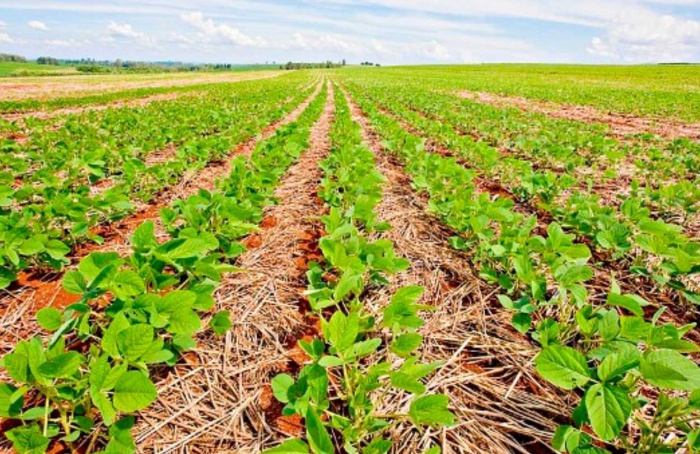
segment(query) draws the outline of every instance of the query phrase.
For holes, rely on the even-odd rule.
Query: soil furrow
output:
[[[321,83],[316,90],[294,110],[282,119],[269,125],[258,135],[240,144],[223,160],[211,163],[199,172],[193,172],[185,176],[179,185],[166,187],[150,204],[143,204],[136,213],[120,221],[100,226],[93,232],[103,236],[105,240],[102,245],[92,244],[85,244],[71,255],[73,266],[82,258],[96,251],[116,251],[123,254],[129,252],[128,237],[143,221],[156,220],[157,231],[161,237],[165,236],[159,217],[160,210],[179,198],[185,198],[196,193],[200,189],[213,190],[217,179],[230,173],[230,160],[237,156],[248,156],[259,142],[272,136],[277,129],[296,120],[321,90]],[[61,285],[62,273],[41,274],[35,273],[21,273],[17,288],[5,291],[5,296],[0,299],[0,315],[14,311],[19,306],[31,308],[24,316],[26,324],[18,325],[6,325],[3,319],[0,328],[0,344],[7,338],[17,339],[38,331],[32,315],[39,309],[50,306],[61,308],[76,301],[77,297],[62,290]]]
[[[449,246],[449,237],[456,235],[428,213],[427,202],[411,188],[411,179],[393,157],[389,155],[356,104],[350,100],[354,120],[362,126],[364,139],[375,155],[378,168],[386,179],[382,200],[377,208],[380,220],[390,223],[393,228],[381,236],[392,241],[397,254],[411,261],[411,269],[390,279],[392,286],[372,294],[372,301],[379,306],[386,304],[392,292],[405,285],[420,285],[426,288],[422,301],[436,308],[428,316],[423,332],[426,341],[424,361],[450,360],[428,384],[431,390],[448,394],[460,420],[469,420],[475,423],[447,430],[443,452],[479,452],[510,453],[524,439],[536,440],[541,447],[545,446],[555,427],[555,421],[565,419],[566,398],[536,377],[531,362],[535,351],[526,338],[509,328],[508,314],[498,308],[493,295],[496,291],[479,280],[468,257]],[[421,452],[424,440],[411,431],[401,431],[393,435],[395,440],[402,440],[401,449],[413,452]],[[391,400],[398,406],[381,410],[387,414],[400,411],[403,403],[398,395]]]
[[[77,115],[89,112],[103,111],[109,109],[143,107],[155,101],[165,101],[177,99],[183,97],[195,96],[202,93],[198,92],[169,93],[153,95],[127,101],[118,101],[110,103],[58,109],[50,111],[32,111],[28,112],[4,114],[0,116],[3,120],[12,121],[23,120],[30,117],[39,120],[46,120],[63,115]]]
[[[297,163],[291,166],[275,193],[280,203],[266,209],[261,231],[244,241],[249,249],[236,263],[244,271],[226,277],[216,295],[218,308],[231,311],[233,326],[224,340],[212,338],[208,333],[201,336],[199,349],[189,365],[182,368],[181,374],[193,374],[173,387],[178,375],[172,374],[160,386],[162,391],[158,402],[145,414],[141,432],[136,439],[150,452],[180,452],[187,443],[187,452],[257,452],[277,439],[299,434],[303,427],[299,418],[279,416],[281,408],[265,384],[277,373],[285,371],[292,372],[306,359],[296,345],[297,339],[312,334],[316,322],[304,312],[306,283],[303,264],[313,252],[311,244],[322,233],[317,231],[322,208],[316,198],[322,175],[318,164],[329,152],[328,136],[333,117],[333,91],[329,90],[324,113],[311,130],[310,146]],[[185,408],[185,412],[173,415],[177,409]],[[209,413],[206,408],[217,408]]]
[[[224,83],[235,83],[245,81],[266,79],[280,76],[285,73],[280,71],[271,71],[266,73],[240,74],[199,75],[194,77],[176,77],[164,78],[160,77],[155,81],[142,80],[138,81],[130,81],[126,78],[118,82],[113,82],[114,75],[102,76],[103,82],[93,82],[101,77],[92,75],[72,77],[62,77],[60,82],[27,83],[20,79],[14,79],[10,82],[0,82],[0,101],[18,101],[36,98],[40,100],[59,98],[77,98],[99,94],[106,94],[124,91],[148,88],[177,87],[196,85],[206,85]],[[89,83],[80,83],[84,81]]]
[[[622,139],[635,134],[654,134],[666,139],[672,140],[680,138],[688,138],[694,140],[700,140],[700,123],[688,123],[675,120],[655,118],[645,118],[632,115],[601,111],[591,106],[567,104],[537,100],[520,97],[500,95],[491,93],[463,91],[458,93],[460,97],[501,108],[506,107],[514,107],[526,112],[532,112],[541,113],[554,118],[593,123],[606,124],[609,128],[612,136]]]

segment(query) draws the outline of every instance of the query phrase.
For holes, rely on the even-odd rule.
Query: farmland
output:
[[[605,67],[536,65],[359,68],[203,74],[13,78],[0,83],[0,358],[0,451],[27,453],[237,452],[248,453],[638,453],[694,452],[700,448],[700,333],[696,327],[700,294],[700,119],[696,66]]]

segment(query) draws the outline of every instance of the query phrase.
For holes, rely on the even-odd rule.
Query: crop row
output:
[[[503,109],[416,87],[394,87],[385,85],[383,91],[380,86],[373,89],[373,95],[392,104],[392,108],[399,107],[409,111],[401,115],[417,117],[421,114],[449,126],[450,130],[434,125],[432,132],[465,148],[476,149],[486,168],[513,168],[528,175],[528,183],[540,191],[554,181],[564,188],[606,186],[609,182],[638,187],[634,190],[659,212],[676,211],[684,218],[700,210],[700,192],[697,188],[697,176],[700,169],[700,144],[687,140],[677,140],[663,143],[663,147],[641,143],[624,144],[605,135],[605,130],[598,125],[553,119],[544,115],[524,113],[516,109]],[[476,143],[469,145],[472,135]],[[556,197],[556,193],[547,195]]]
[[[576,105],[592,106],[603,112],[614,112],[656,118],[676,118],[692,122],[700,121],[700,94],[696,91],[698,75],[697,66],[627,66],[545,65],[507,65],[484,65],[441,67],[382,68],[372,73],[371,77],[378,80],[385,80],[400,84],[419,84],[459,91],[485,92]],[[343,72],[363,77],[368,75],[360,69]]]
[[[596,250],[636,274],[651,278],[660,285],[667,286],[694,303],[700,303],[697,289],[687,285],[692,277],[700,272],[700,242],[685,234],[680,226],[665,221],[653,215],[642,196],[629,195],[619,206],[606,204],[600,195],[584,190],[571,190],[572,178],[567,180],[549,173],[534,170],[530,162],[522,161],[525,165],[515,166],[512,161],[496,157],[492,148],[490,154],[484,155],[484,145],[458,135],[449,123],[444,123],[421,116],[397,102],[363,88],[363,93],[370,93],[374,99],[379,98],[388,108],[391,113],[406,122],[420,133],[455,151],[456,155],[465,159],[476,170],[476,174],[494,178],[517,199],[534,202],[539,210],[560,223],[563,228],[587,238]]]
[[[11,168],[2,174],[5,182],[0,188],[3,197],[0,210],[0,287],[5,287],[16,280],[18,272],[29,267],[48,267],[59,270],[69,262],[67,257],[74,245],[87,241],[100,243],[103,239],[92,230],[98,224],[121,219],[136,209],[135,200],[147,202],[164,187],[176,183],[185,172],[197,172],[212,162],[225,158],[236,145],[256,134],[266,125],[280,118],[298,104],[309,93],[300,91],[288,101],[285,86],[266,82],[255,82],[244,91],[237,93],[217,111],[215,98],[209,98],[198,106],[204,117],[215,119],[214,124],[207,126],[220,130],[195,133],[182,141],[170,159],[148,165],[131,144],[95,130],[104,140],[87,141],[72,151],[68,150],[70,141],[47,141],[47,152],[41,153],[42,147],[34,146],[33,153],[42,154],[45,162],[44,168],[32,174],[32,181],[19,183],[12,181],[16,171]],[[101,166],[119,169],[120,174],[111,176],[113,184],[102,190],[95,191],[90,182],[103,176],[105,172]],[[128,110],[106,115],[103,122],[120,115],[126,116],[123,122],[117,122],[127,135],[133,127],[134,113]],[[180,113],[172,119],[193,115],[192,109],[183,104],[175,110]],[[27,165],[20,157],[14,157],[14,166]],[[157,143],[159,127],[153,127],[151,133]],[[166,125],[164,132],[171,137],[173,132]],[[158,118],[157,111],[152,111],[150,118]],[[258,115],[250,116],[250,110],[256,110]],[[148,142],[146,129],[142,140]]]
[[[663,308],[647,319],[644,309],[649,303],[636,294],[623,294],[614,282],[601,304],[592,301],[589,284],[594,272],[589,264],[591,251],[555,223],[549,224],[541,236],[535,233],[536,219],[516,212],[512,200],[481,192],[476,185],[474,171],[465,168],[454,159],[425,151],[423,139],[406,131],[401,123],[381,112],[370,97],[351,85],[351,91],[389,151],[402,161],[415,189],[428,197],[430,210],[459,235],[452,239],[453,246],[468,253],[479,267],[481,278],[500,287],[498,298],[502,305],[513,312],[514,328],[529,334],[542,348],[534,361],[539,375],[564,390],[576,390],[582,398],[572,414],[573,425],[561,425],[552,442],[557,450],[574,453],[606,453],[604,446],[621,448],[634,453],[672,452],[681,447],[695,447],[699,433],[693,423],[700,420],[700,368],[686,355],[699,351],[698,346],[682,338],[696,325],[678,326],[660,322]]]
[[[87,184],[118,172],[125,159],[129,157],[146,158],[155,151],[231,130],[227,117],[238,115],[240,101],[249,102],[254,106],[281,103],[289,83],[303,84],[304,78],[294,80],[256,81],[219,87],[202,93],[199,97],[155,102],[140,108],[120,108],[86,112],[66,116],[58,127],[50,121],[37,120],[28,126],[29,140],[22,142],[8,141],[4,143],[3,165],[12,170],[17,179],[23,182],[37,182],[51,175],[63,175],[69,180],[67,184]],[[82,168],[81,180],[76,180],[74,167]],[[260,94],[266,89],[270,90],[271,100],[267,100]]]
[[[189,93],[221,87],[232,84],[231,82],[221,81],[213,81],[187,85],[132,88],[106,92],[102,92],[90,94],[86,93],[76,96],[51,97],[46,99],[34,99],[6,100],[0,101],[0,113],[4,114],[37,111],[49,111],[63,108],[87,106],[97,104],[105,104],[113,102],[122,102],[155,95],[174,93]]]
[[[64,310],[45,308],[37,313],[38,323],[50,333],[19,342],[13,352],[3,357],[1,364],[15,383],[0,383],[0,417],[11,419],[17,426],[5,432],[18,454],[43,453],[54,443],[67,447],[72,452],[93,452],[101,447],[104,453],[131,453],[137,451],[130,433],[135,421],[132,414],[148,407],[157,397],[157,389],[150,377],[154,367],[173,366],[182,352],[196,348],[195,334],[201,330],[204,315],[216,306],[213,295],[224,273],[235,271],[233,259],[243,247],[236,240],[255,230],[265,206],[275,203],[274,190],[286,170],[308,146],[309,128],[320,116],[325,98],[323,94],[315,99],[295,122],[281,128],[270,139],[260,142],[248,160],[237,158],[232,164],[232,172],[217,183],[217,189],[211,192],[202,190],[197,195],[176,202],[162,214],[170,238],[161,244],[156,238],[154,221],[143,222],[131,235],[131,253],[125,257],[106,251],[92,253],[64,277],[63,289],[82,298]],[[210,327],[216,334],[223,334],[231,324],[228,312],[222,311],[210,318]],[[206,204],[206,219],[192,217],[194,208]]]
[[[319,196],[326,204],[329,213],[322,218],[326,233],[319,242],[323,260],[309,264],[307,293],[312,312],[321,321],[318,336],[312,341],[300,341],[299,345],[311,360],[296,376],[281,374],[272,379],[272,388],[277,399],[285,404],[283,414],[304,416],[306,431],[305,439],[291,439],[265,453],[296,453],[333,454],[336,446],[342,446],[343,452],[381,454],[391,450],[392,440],[386,437],[395,424],[409,421],[418,426],[439,427],[454,424],[454,416],[448,409],[448,396],[428,394],[421,380],[436,370],[441,363],[422,364],[417,353],[423,338],[416,331],[424,324],[418,313],[431,308],[416,303],[424,289],[415,286],[398,289],[379,317],[365,305],[366,292],[373,286],[386,284],[386,276],[408,269],[409,262],[396,256],[392,242],[382,239],[371,241],[369,235],[391,228],[386,224],[378,221],[374,209],[382,197],[383,176],[376,170],[373,155],[362,142],[359,125],[352,121],[343,93],[335,91],[336,117],[330,133],[331,153],[320,165],[324,175]],[[392,390],[409,393],[411,402],[407,414],[383,414],[381,410]],[[427,452],[440,452],[435,446]]]

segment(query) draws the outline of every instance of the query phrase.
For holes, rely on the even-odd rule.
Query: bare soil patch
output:
[[[154,95],[132,100],[93,105],[78,107],[65,108],[48,111],[36,111],[6,114],[2,115],[2,119],[9,121],[16,121],[25,119],[31,117],[41,120],[46,120],[63,115],[80,114],[91,111],[101,111],[113,108],[136,107],[142,107],[156,101],[166,101],[175,99],[186,96],[195,96],[200,92],[187,92],[185,93],[169,93]]]
[[[519,97],[500,95],[492,93],[463,91],[459,93],[460,97],[474,100],[481,103],[488,104],[498,107],[515,107],[527,112],[538,112],[556,118],[593,123],[599,123],[607,125],[614,136],[624,138],[630,135],[651,133],[666,139],[688,138],[694,140],[700,140],[700,123],[688,123],[670,119],[637,117],[633,115],[601,111],[594,107],[541,101]]]
[[[112,76],[82,76],[53,78],[49,81],[20,81],[6,82],[0,81],[0,100],[5,101],[31,99],[71,98],[91,95],[96,93],[103,94],[138,88],[173,87],[212,83],[233,82],[270,78],[284,74],[280,71],[271,71],[267,72],[203,74],[195,76],[165,76],[150,78],[140,78],[130,81],[128,77]]]

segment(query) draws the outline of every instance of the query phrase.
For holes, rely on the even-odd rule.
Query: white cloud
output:
[[[196,43],[195,39],[189,37],[181,34],[175,33],[171,33],[167,41],[171,43],[175,43],[185,45],[190,45]]]
[[[434,62],[535,61],[602,61],[638,62],[700,59],[700,42],[696,37],[700,11],[700,0],[474,0],[304,0],[292,3],[275,0],[199,0],[195,2],[180,0],[125,0],[102,2],[87,0],[32,0],[28,2],[0,0],[0,8],[42,12],[25,14],[48,20],[45,11],[88,12],[108,26],[95,42],[95,56],[110,58],[219,60],[236,61],[348,59],[352,61],[369,60],[389,64]],[[75,22],[66,23],[64,30],[51,22],[51,29],[62,34],[50,38],[56,41],[81,40],[95,33],[92,20],[76,14]],[[1,29],[0,42],[14,39],[13,50],[31,55],[35,50],[21,34],[27,29]],[[554,24],[573,24],[568,29]]]
[[[361,45],[350,41],[338,35],[328,34],[304,34],[297,32],[292,34],[291,40],[287,43],[282,43],[279,47],[304,50],[309,51],[320,51],[343,52],[354,54],[358,54],[362,49]]]
[[[593,39],[587,49],[590,54],[606,58],[630,62],[665,62],[692,60],[700,57],[700,22],[692,20],[681,19],[668,15],[639,18],[634,21],[625,20],[615,22],[608,27],[604,36],[598,36]]]
[[[192,25],[201,32],[202,35],[209,41],[215,41],[222,40],[226,42],[241,46],[260,47],[267,47],[266,41],[258,37],[252,37],[244,33],[238,29],[227,24],[215,24],[212,19],[205,19],[202,12],[198,12],[184,13],[179,16],[181,20]]]
[[[9,34],[2,32],[2,28],[3,29],[7,27],[7,23],[0,21],[0,43],[8,43],[6,44],[14,43],[14,41],[9,35]]]
[[[36,20],[32,20],[27,23],[27,24],[30,28],[38,30],[46,31],[49,29],[48,28],[45,23]]]
[[[114,37],[133,38],[139,38],[144,36],[143,33],[138,32],[134,30],[131,24],[126,23],[122,24],[112,21],[110,21],[107,27],[107,30],[110,36]]]
[[[44,43],[45,44],[52,47],[76,47],[85,45],[91,43],[87,42],[82,42],[72,39],[68,40],[45,40]]]

